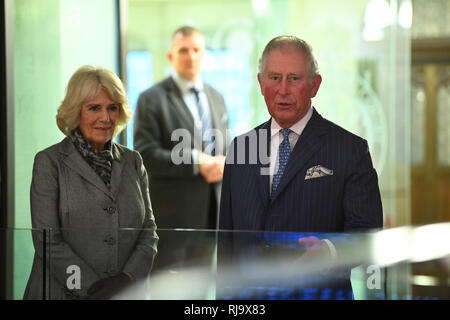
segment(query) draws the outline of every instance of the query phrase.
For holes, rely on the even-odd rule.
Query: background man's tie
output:
[[[202,138],[206,131],[206,130],[211,129],[211,117],[209,111],[201,102],[198,89],[194,87],[193,87],[189,90],[194,93],[196,97],[197,106],[199,117],[201,121],[202,125]],[[207,140],[209,141],[204,141],[204,145],[205,147],[209,145],[209,144],[213,142],[212,139]],[[211,154],[214,154],[214,150],[212,150]]]
[[[204,133],[206,130],[211,128],[211,121],[209,111],[201,102],[198,89],[194,87],[193,87],[189,90],[194,93],[196,97],[197,106],[200,119],[202,123],[202,129]]]
[[[289,135],[292,131],[289,129],[280,129],[283,136],[283,140],[279,146],[278,153],[278,159],[277,157],[278,165],[278,169],[273,177],[272,184],[271,195],[273,195],[277,188],[285,169],[290,156],[291,151],[290,146],[289,139]],[[275,168],[276,171],[276,165]]]

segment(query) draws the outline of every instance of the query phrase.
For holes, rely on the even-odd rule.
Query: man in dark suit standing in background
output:
[[[372,164],[367,142],[324,118],[311,106],[311,100],[318,92],[322,79],[317,70],[317,64],[310,47],[305,41],[293,36],[280,36],[270,41],[262,54],[258,79],[271,119],[248,133],[235,139],[229,151],[224,172],[220,218],[220,229],[229,229],[307,232],[344,232],[382,227],[382,207],[376,172]],[[260,157],[255,163],[239,163],[240,159],[251,159],[254,153]],[[250,142],[246,144],[238,143],[247,138]],[[267,160],[262,158],[261,154],[268,154]]]
[[[185,26],[178,29],[173,33],[171,47],[168,58],[173,68],[171,75],[142,93],[138,100],[135,117],[134,138],[134,146],[141,154],[149,174],[149,186],[155,218],[158,228],[217,229],[221,182],[226,151],[218,145],[212,148],[210,132],[215,136],[215,141],[223,145],[227,135],[228,118],[224,100],[221,94],[203,81],[200,74],[202,61],[205,53],[205,41],[203,35],[193,27]],[[183,259],[181,251],[187,252],[184,246],[174,259]],[[162,236],[161,249],[165,242]]]

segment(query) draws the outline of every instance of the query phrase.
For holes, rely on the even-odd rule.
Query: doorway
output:
[[[426,39],[428,40],[412,41],[411,94],[411,222],[414,225],[420,225],[450,221],[450,61],[450,39]],[[412,269],[413,279],[421,279],[421,281],[413,281],[412,291],[414,296],[449,299],[448,282],[449,275],[446,267],[440,259],[414,264]]]
[[[450,39],[446,41],[412,41],[411,96],[411,162],[411,224],[416,225],[450,221],[450,89]]]

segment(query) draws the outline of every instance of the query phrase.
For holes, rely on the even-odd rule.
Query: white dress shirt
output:
[[[199,92],[199,96],[200,102],[204,107],[208,109],[210,114],[210,109],[207,97],[204,91],[204,85],[201,76],[198,77],[195,83],[192,82],[182,77],[177,73],[174,70],[171,75],[180,91],[183,99],[189,110],[194,120],[194,124],[196,128],[201,131],[202,127],[202,122],[199,113],[197,105],[197,99],[194,93],[190,89],[194,86]]]
[[[278,152],[279,146],[283,139],[281,132],[282,127],[272,118],[271,123],[271,133],[270,156],[270,164],[269,193],[272,188],[273,175],[275,171],[275,167],[277,163]],[[289,135],[289,140],[291,151],[292,151],[299,138],[307,124],[312,116],[313,110],[312,106],[311,106],[305,116],[295,124],[289,128],[292,131]],[[329,250],[332,258],[336,258],[337,254],[335,247],[330,240],[326,239],[320,240],[325,243]]]
[[[277,162],[278,152],[279,146],[283,139],[281,132],[282,127],[272,118],[271,123],[271,131],[270,154],[270,167],[269,190],[271,190],[273,178],[275,171],[275,166]],[[302,133],[312,115],[312,107],[310,107],[308,111],[304,117],[288,129],[293,130],[289,135],[289,139],[291,151],[292,151],[299,137]]]

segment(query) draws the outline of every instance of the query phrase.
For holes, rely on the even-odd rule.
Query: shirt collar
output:
[[[311,106],[305,116],[292,126],[289,129],[296,133],[299,137],[300,136],[306,126],[306,125],[312,116],[313,111],[313,107]],[[275,136],[282,128],[275,120],[276,119],[272,118],[271,125],[271,137]]]
[[[197,78],[196,82],[194,83],[186,79],[179,75],[176,71],[172,70],[171,75],[173,79],[183,95],[189,93],[189,88],[194,87],[196,88],[200,91],[202,91],[204,87],[201,75]]]

